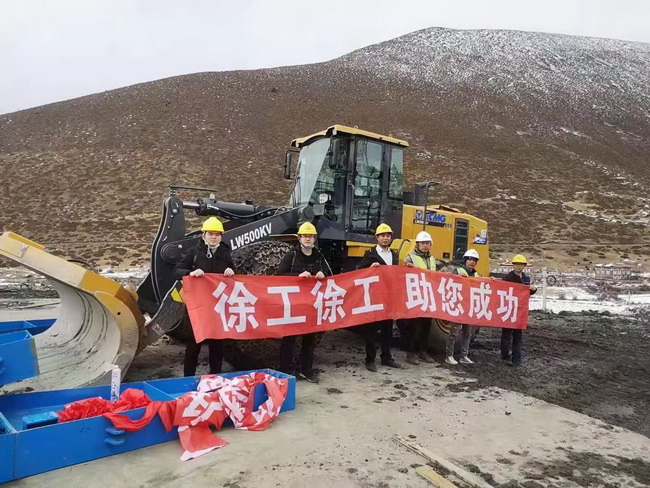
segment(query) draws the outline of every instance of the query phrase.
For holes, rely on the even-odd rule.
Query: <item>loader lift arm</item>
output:
[[[233,251],[253,242],[270,240],[275,236],[295,233],[300,222],[313,220],[315,216],[313,209],[309,204],[292,208],[256,206],[249,202],[241,204],[219,201],[213,198],[203,198],[193,201],[184,201],[176,195],[176,189],[187,189],[207,192],[211,190],[189,187],[173,186],[163,204],[162,216],[158,232],[152,246],[150,271],[138,289],[138,305],[143,312],[153,315],[159,313],[168,292],[175,288],[179,289],[173,274],[174,266],[184,252],[195,245],[201,237],[201,231],[187,233],[184,210],[193,210],[197,215],[225,217],[223,240]]]

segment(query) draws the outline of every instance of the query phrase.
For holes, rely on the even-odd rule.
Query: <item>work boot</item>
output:
[[[319,383],[319,378],[318,374],[315,370],[311,370],[306,372],[301,372],[298,374],[298,378],[301,379],[305,380],[311,383]]]
[[[365,365],[367,370],[371,372],[377,372],[377,367],[375,362],[374,360],[372,361],[366,361]]]
[[[453,365],[457,365],[458,363],[454,358],[453,356],[450,356],[445,359],[446,364],[447,363]]]
[[[426,352],[424,352],[419,354],[419,360],[423,361],[423,362],[431,364],[435,364],[437,362]]]
[[[420,363],[417,356],[413,353],[407,353],[406,360],[407,363],[414,365],[419,365]]]
[[[293,368],[279,368],[279,370],[280,372],[290,376],[295,376],[297,379],[299,377],[297,370]]]
[[[462,357],[461,357],[459,361],[461,364],[465,364],[469,365],[470,364],[474,364],[474,361],[473,361],[466,356]]]
[[[401,365],[394,360],[395,359],[389,358],[391,359],[385,359],[387,360],[382,359],[381,364],[392,368],[401,368]]]

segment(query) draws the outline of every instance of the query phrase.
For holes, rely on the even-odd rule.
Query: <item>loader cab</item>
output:
[[[394,237],[400,237],[402,221],[403,191],[403,150],[409,144],[405,141],[353,128],[336,125],[316,134],[292,141],[292,147],[300,149],[290,204],[294,206],[309,204],[327,221],[324,227],[330,230],[330,238],[349,241],[374,242],[374,230],[382,222],[388,223],[394,230]],[[293,158],[288,152],[285,175],[289,176]]]

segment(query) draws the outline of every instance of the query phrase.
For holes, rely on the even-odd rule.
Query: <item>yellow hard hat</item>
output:
[[[383,234],[386,233],[390,233],[392,234],[393,232],[390,226],[384,223],[381,223],[376,229],[375,235]]]
[[[514,256],[511,262],[514,264],[527,264],[527,260],[526,259],[523,255],[519,254],[515,256]]]
[[[208,218],[203,224],[200,230],[204,232],[210,231],[208,232],[224,232],[224,228],[222,222],[218,218],[213,216]]]
[[[317,235],[317,231],[315,227],[312,223],[308,222],[304,222],[306,223],[301,224],[298,230],[298,235]]]

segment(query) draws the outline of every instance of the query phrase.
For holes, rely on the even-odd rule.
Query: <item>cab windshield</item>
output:
[[[325,137],[316,141],[301,149],[299,159],[290,205],[293,206],[322,203],[328,194],[334,190],[334,171],[326,164],[328,153],[330,146],[330,138]],[[321,194],[325,196],[320,197]]]

